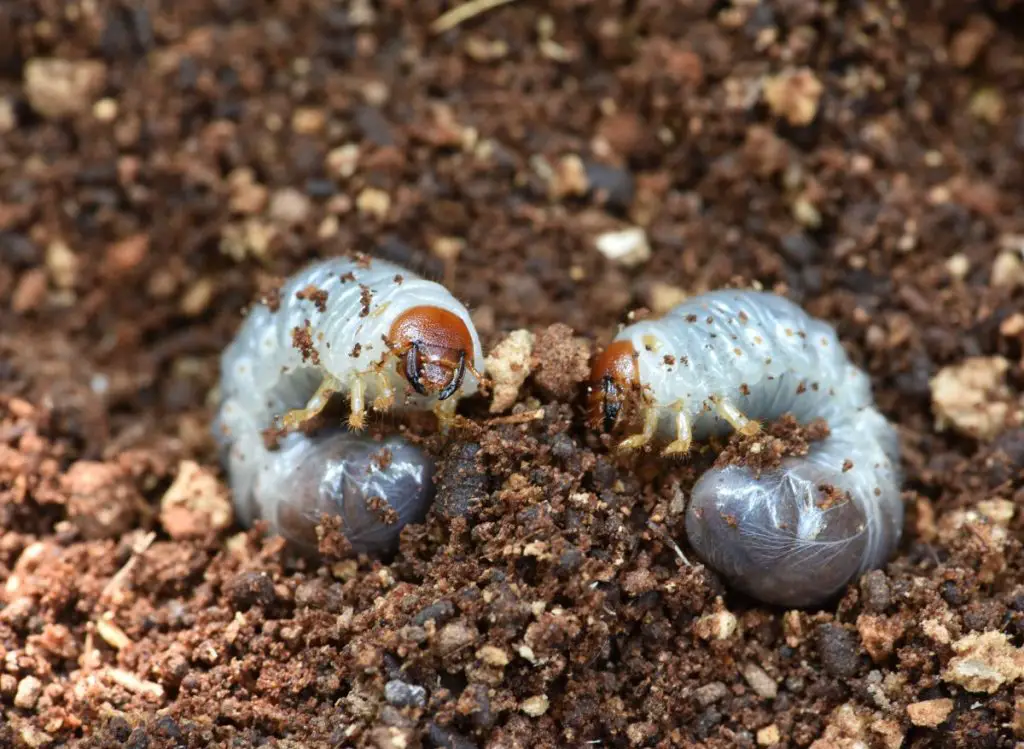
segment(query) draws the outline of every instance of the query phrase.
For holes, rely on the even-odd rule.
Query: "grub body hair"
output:
[[[280,424],[281,416],[306,410],[311,414],[326,405],[324,401],[310,406],[330,383],[329,395],[350,396],[358,387],[360,407],[391,395],[394,410],[435,408],[441,399],[436,392],[420,393],[411,386],[389,340],[397,320],[414,308],[439,308],[463,323],[471,345],[466,354],[468,364],[482,372],[483,353],[468,311],[445,287],[419,277],[404,268],[382,260],[339,257],[313,263],[289,278],[281,288],[278,305],[257,304],[249,313],[232,343],[223,352],[221,364],[221,402],[212,428],[231,480],[237,516],[244,525],[263,517],[279,532],[278,512],[291,491],[317,486],[330,467],[325,461],[345,460],[344,455],[364,455],[354,446],[371,441],[348,433],[332,434],[313,439],[296,432],[282,438],[279,450],[267,450],[263,431]],[[473,372],[466,370],[455,393],[444,404],[453,408],[457,399],[476,393],[480,383]],[[343,439],[346,448],[340,452],[324,447],[326,441]],[[293,500],[310,508],[317,503],[311,498]],[[411,460],[419,460],[410,452],[402,453]],[[404,471],[393,465],[395,477]]]
[[[899,441],[895,429],[875,407],[868,377],[850,362],[833,328],[780,296],[756,291],[720,290],[687,300],[661,318],[625,327],[615,339],[633,344],[637,378],[657,416],[656,440],[675,437],[680,409],[688,421],[694,440],[724,434],[736,426],[723,417],[722,403],[732,404],[749,420],[774,420],[789,412],[803,425],[820,418],[828,421],[830,436],[812,446],[807,456],[787,458],[779,469],[756,476],[746,467],[734,466],[707,471],[694,486],[686,520],[687,534],[697,554],[736,587],[766,602],[791,606],[815,605],[827,600],[864,571],[884,565],[901,538],[904,514],[900,488]]]

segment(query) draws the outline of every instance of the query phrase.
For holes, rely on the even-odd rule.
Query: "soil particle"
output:
[[[455,608],[451,601],[443,600],[429,605],[424,608],[414,617],[413,622],[417,625],[422,626],[430,622],[434,622],[438,626],[443,625],[449,621],[455,614]]]
[[[861,642],[872,659],[877,663],[881,663],[887,660],[892,654],[898,641],[904,633],[904,623],[898,618],[890,618],[882,616],[862,615],[857,619],[857,628]]]
[[[232,523],[233,511],[228,489],[210,472],[192,461],[184,461],[179,467],[175,480],[160,500],[160,521],[167,533],[174,539],[198,538],[223,531]]]
[[[1024,404],[1005,382],[1005,377],[1010,368],[1010,362],[1001,357],[975,357],[960,364],[942,369],[932,381],[932,400],[938,419],[937,427],[941,428],[952,426],[963,433],[981,440],[990,441],[1007,429],[1019,425],[1024,419]]]
[[[729,692],[728,688],[721,682],[712,682],[698,688],[695,692],[694,695],[699,704],[706,707],[728,696]]]
[[[26,710],[30,710],[36,707],[36,704],[42,691],[42,682],[37,678],[33,676],[27,676],[18,683],[16,693],[13,701],[15,706]]]
[[[274,193],[270,198],[268,209],[268,215],[275,223],[287,226],[299,225],[306,221],[311,211],[310,201],[302,192],[291,188],[284,188]]]
[[[990,282],[992,286],[1013,289],[1024,286],[1024,259],[1019,251],[1004,251],[998,255],[993,263]]]
[[[309,322],[307,319],[303,326],[293,328],[291,337],[293,347],[300,351],[304,363],[309,362],[314,366],[319,365],[320,359],[319,352],[316,348],[313,339]]]
[[[971,633],[953,643],[952,648],[957,655],[951,659],[943,675],[944,680],[958,684],[968,691],[993,694],[1004,683],[1018,680],[1024,676],[1024,651],[1012,645],[1004,633],[996,631],[989,631],[982,633]]]
[[[583,166],[589,188],[598,204],[606,206],[610,209],[621,211],[627,210],[633,202],[635,194],[635,184],[633,176],[625,169],[592,160],[583,160]]]
[[[276,594],[273,582],[267,574],[258,572],[248,572],[240,575],[229,582],[228,588],[231,601],[237,610],[244,611],[254,606],[265,608],[272,606],[276,601]]]
[[[859,582],[865,609],[869,612],[877,614],[884,613],[890,606],[892,602],[892,594],[888,579],[884,571],[880,570],[874,570],[863,576]]]
[[[61,487],[67,494],[67,515],[84,539],[117,538],[133,528],[141,512],[146,509],[144,501],[125,470],[115,465],[92,461],[76,461],[61,478]]]
[[[607,259],[623,267],[632,268],[646,263],[651,258],[651,250],[646,231],[641,227],[631,227],[621,230],[605,232],[595,237],[594,242],[595,248]]]
[[[990,457],[987,461],[988,476],[990,485],[995,486],[1003,485],[1007,482],[1024,478],[1024,429],[1014,429],[1001,435],[994,440],[991,447]]]
[[[773,699],[777,696],[778,692],[777,686],[774,680],[757,664],[750,663],[742,668],[744,677],[753,690],[761,697],[765,699]]]
[[[421,708],[425,706],[427,701],[427,692],[423,687],[416,685],[411,685],[399,680],[391,680],[385,686],[384,696],[388,703],[396,707],[416,707]]]
[[[592,347],[589,342],[575,335],[573,330],[565,324],[557,323],[547,327],[538,334],[534,348],[535,370],[533,380],[548,399],[569,400],[577,392],[579,385],[589,377]]]
[[[297,299],[308,300],[313,302],[318,311],[322,313],[326,311],[326,307],[328,296],[327,292],[314,286],[309,286],[296,293]]]
[[[807,425],[802,425],[788,413],[767,425],[766,429],[755,435],[748,436],[737,433],[729,437],[728,443],[718,454],[715,465],[720,468],[729,465],[744,465],[750,467],[756,474],[778,468],[786,457],[793,455],[801,456],[808,453],[813,442],[823,440],[829,436],[828,424],[823,420],[816,420]]]
[[[907,713],[912,723],[916,726],[936,728],[944,722],[952,711],[954,706],[953,700],[948,698],[939,698],[914,703],[907,706]]]
[[[489,476],[485,468],[480,461],[486,454],[481,445],[469,442],[453,444],[448,450],[438,472],[438,498],[435,504],[435,510],[444,517],[453,518],[466,516],[473,505],[478,503],[488,496]]]
[[[492,384],[492,398],[489,411],[495,414],[508,410],[518,399],[520,389],[530,373],[530,360],[534,345],[535,337],[529,330],[517,330],[510,334],[496,345],[486,358],[486,373]]]
[[[33,58],[26,63],[24,71],[24,88],[26,97],[34,110],[44,117],[51,119],[58,119],[82,114],[87,111],[105,84],[107,69],[103,62],[88,60],[70,60],[50,58]]]
[[[428,724],[427,735],[432,744],[440,749],[478,749],[479,745],[464,735],[448,728],[445,728],[435,723]]]
[[[705,640],[726,640],[737,632],[738,624],[737,616],[725,609],[701,616],[695,624],[694,631],[699,637]]]
[[[773,113],[786,119],[792,126],[808,126],[817,114],[820,100],[825,88],[813,72],[806,68],[796,70],[785,71],[764,81],[764,98]]]
[[[815,639],[818,655],[822,664],[829,673],[837,677],[848,678],[857,674],[860,669],[859,645],[855,636],[843,626],[833,623],[823,623],[815,629]]]

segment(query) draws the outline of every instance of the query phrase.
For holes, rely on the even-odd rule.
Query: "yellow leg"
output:
[[[294,430],[320,413],[327,404],[332,396],[339,390],[339,382],[332,377],[325,377],[304,408],[287,412],[281,419],[284,428],[288,430]]]
[[[454,425],[456,421],[456,399],[452,398],[439,402],[434,406],[433,411],[438,421],[440,432],[446,435]]]
[[[394,390],[387,376],[382,371],[377,371],[374,375],[378,384],[378,394],[373,403],[373,410],[381,412],[387,411],[394,405],[395,399],[395,395]]]
[[[349,428],[355,431],[361,430],[365,428],[365,385],[362,379],[357,376],[352,382],[350,393],[350,403]]]
[[[726,399],[716,397],[713,401],[717,413],[733,427],[738,432],[746,436],[753,436],[760,432],[760,425],[757,421],[750,419],[738,409],[737,405]]]
[[[639,449],[648,444],[654,437],[658,422],[658,412],[656,408],[648,406],[643,410],[644,420],[643,429],[642,433],[633,435],[621,442],[617,448],[621,451],[626,451]]]
[[[690,449],[692,441],[692,436],[690,423],[682,404],[676,404],[676,439],[667,445],[662,452],[663,456],[678,455],[682,455],[688,453]]]

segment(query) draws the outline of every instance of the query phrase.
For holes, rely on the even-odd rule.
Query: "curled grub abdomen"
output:
[[[686,529],[689,542],[700,558],[724,577],[730,585],[760,600],[781,606],[798,607],[817,604],[839,592],[861,569],[870,541],[864,506],[848,497],[830,498],[829,476],[802,461],[789,461],[789,465],[757,476],[747,467],[734,466],[706,471],[695,485],[687,512]]]
[[[434,463],[428,455],[403,437],[393,436],[379,442],[364,436],[338,431],[284,446],[280,453],[264,462],[256,486],[262,515],[279,534],[297,546],[311,552],[318,549],[317,526],[326,519],[336,519],[353,552],[374,555],[386,554],[397,550],[402,529],[425,519],[434,495]]]

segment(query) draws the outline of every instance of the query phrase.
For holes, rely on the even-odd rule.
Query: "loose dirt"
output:
[[[0,5],[0,530],[0,745],[34,747],[597,747],[1012,747],[1024,739],[1024,430],[1019,419],[1024,378],[1024,53],[1021,2],[848,3],[513,0],[436,34],[430,25],[450,7],[439,0],[182,0],[171,2],[8,0]],[[587,352],[608,342],[619,324],[714,287],[755,284],[787,294],[835,325],[903,437],[908,520],[899,555],[819,611],[776,611],[733,594],[688,551],[681,525],[689,486],[721,454],[749,461],[751,440],[731,440],[669,465],[652,455],[622,460],[586,423],[580,392]],[[387,258],[445,283],[470,306],[487,351],[518,329],[534,342],[500,416],[483,397],[463,403],[464,425],[446,441],[422,423],[408,427],[440,460],[438,498],[428,523],[408,530],[395,560],[348,559],[336,533],[324,528],[321,565],[230,523],[230,497],[209,432],[220,354],[249,306],[309,259],[353,250]],[[766,464],[816,436],[785,421],[772,429]]]

